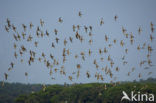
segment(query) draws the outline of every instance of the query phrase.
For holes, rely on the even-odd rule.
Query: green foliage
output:
[[[42,86],[38,84],[31,85],[29,84],[25,85],[27,84],[13,83],[5,83],[4,86],[0,86],[0,103],[16,103],[13,101],[15,101],[14,99],[20,95],[23,94],[30,94],[31,92],[35,92],[41,90]],[[21,101],[27,97],[26,95],[22,95],[24,96],[20,96],[22,97],[18,99],[21,99]],[[3,83],[1,82],[0,82],[1,85]]]
[[[25,97],[23,96],[19,96],[16,100],[17,103],[121,103],[122,92],[123,90],[127,92],[126,93],[130,94],[132,90],[133,91],[137,92],[139,91],[142,93],[147,93],[145,92],[152,93],[155,95],[156,95],[156,83],[125,83],[119,84],[115,86],[113,84],[95,83],[91,83],[89,84],[77,84],[64,87],[65,86],[57,85],[53,85],[46,88],[46,91],[42,91],[42,90],[33,94],[25,95]],[[124,101],[124,103],[129,103],[129,101]],[[107,89],[103,88],[106,86],[104,85],[107,85]],[[21,101],[22,100],[24,101]]]
[[[38,84],[30,84],[10,83],[5,83],[4,87],[0,86],[0,103],[121,103],[121,97],[123,96],[122,92],[123,90],[128,94],[132,91],[138,92],[139,91],[142,93],[153,93],[156,97],[156,79],[150,78],[146,80],[140,80],[140,82],[135,82],[137,81],[131,82],[122,82],[122,83],[115,86],[111,85],[113,84],[106,83],[108,84],[100,83],[78,84],[62,86],[64,85],[46,85],[46,89],[44,92],[42,89],[42,85]],[[107,89],[105,91],[105,85],[107,85]],[[124,101],[124,103],[129,103],[129,101]],[[1,81],[0,84],[2,83]]]

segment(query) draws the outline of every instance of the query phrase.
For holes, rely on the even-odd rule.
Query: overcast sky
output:
[[[151,33],[150,24],[152,22],[156,28],[156,21],[156,0],[138,0],[134,1],[126,0],[108,0],[110,1],[102,0],[45,0],[16,0],[12,1],[8,0],[1,0],[0,3],[0,81],[4,81],[4,73],[9,74],[7,82],[37,83],[48,83],[53,84],[57,83],[61,84],[65,82],[70,83],[80,83],[97,82],[96,78],[94,78],[95,72],[100,73],[104,76],[104,81],[99,80],[99,82],[108,82],[114,79],[102,72],[101,68],[107,66],[111,69],[114,77],[117,77],[117,81],[122,81],[139,80],[138,74],[141,73],[143,79],[150,77],[156,77],[156,66],[155,68],[156,60],[156,40],[150,41],[150,33],[156,39],[156,32]],[[15,50],[18,54],[19,50],[20,49],[14,50],[13,45],[15,42],[19,48],[23,44],[28,50],[33,50],[37,53],[35,58],[41,57],[41,53],[44,52],[46,55],[47,60],[50,60],[49,54],[52,53],[56,59],[60,61],[60,65],[55,67],[59,69],[63,64],[67,74],[64,76],[60,75],[59,71],[51,76],[49,74],[49,69],[45,66],[43,62],[41,63],[36,60],[30,67],[27,62],[29,57],[29,52],[25,53],[22,57],[19,54],[17,59],[15,59],[14,54]],[[33,30],[27,29],[26,33],[27,35],[31,34],[33,38],[32,42],[27,42],[24,40],[16,42],[13,37],[13,33],[12,29],[8,34],[5,30],[6,20],[8,17],[13,25],[14,24],[17,28],[18,33],[22,33],[23,29],[22,24],[29,26],[30,21],[34,24]],[[47,29],[50,34],[50,37],[45,37],[42,39],[35,36],[37,26],[40,26],[40,19],[44,20],[44,27],[40,28],[45,32]],[[150,58],[153,66],[148,69],[143,69],[149,65],[146,62],[141,68],[139,65],[140,61],[147,60],[147,45],[151,45],[154,50],[152,53]],[[70,50],[71,54],[67,57],[67,61],[64,65],[62,62],[62,51],[64,47],[63,40],[66,38],[68,41],[66,48]],[[72,29],[72,25],[80,25],[80,34],[84,36],[84,41],[85,42],[81,43],[75,38],[75,34]],[[134,44],[132,45],[130,44],[130,40],[125,38],[122,32],[122,26],[126,29],[128,34],[132,33],[134,36]],[[84,25],[89,26],[93,26],[93,36],[89,38],[84,31]],[[80,78],[78,79],[72,73],[73,71],[77,72],[76,65],[81,64],[80,74]],[[84,50],[86,59],[83,61],[80,56],[78,59],[74,59],[75,54],[79,54]],[[55,49],[51,49],[51,43],[54,42],[57,36],[60,40]],[[99,55],[98,50],[100,49],[104,50],[104,47],[108,48],[109,53],[105,54]],[[108,55],[110,55],[114,62],[113,68],[111,68],[109,63],[107,60]],[[138,45],[142,46],[146,41],[146,48],[143,50],[137,51],[137,47]],[[95,58],[96,59],[100,68],[97,70],[93,62]],[[125,60],[129,63],[124,66],[121,59],[125,54]],[[15,63],[14,69],[8,72],[11,62]],[[120,46],[120,41],[123,40],[127,44],[123,47]],[[90,79],[86,78],[86,71],[89,71],[91,75]],[[100,21],[102,17],[104,21],[104,25],[100,27]],[[38,48],[35,48],[34,43],[35,41],[39,41]],[[67,77],[73,75],[73,82],[69,81]],[[58,29],[58,35],[56,36],[53,32],[55,28]],[[105,35],[109,36],[109,41],[107,42],[104,41]],[[88,56],[88,50],[91,49],[93,53],[91,56]],[[63,23],[58,23],[58,19],[60,16],[63,20]],[[118,66],[120,68],[120,72],[116,72],[114,68]],[[73,37],[73,43],[71,44],[69,40],[69,36]],[[89,45],[88,40],[93,39],[93,45]],[[113,19],[115,15],[119,16],[116,22]],[[141,27],[142,31],[140,35],[138,33],[138,28]],[[77,16],[79,11],[83,12],[82,13],[82,17]],[[113,39],[117,39],[117,44],[113,44]],[[102,56],[104,58],[104,62],[99,61]],[[136,67],[136,71],[132,72],[132,67]],[[129,50],[127,55],[124,51],[127,48]],[[28,71],[28,78],[23,74]],[[130,76],[126,76],[129,71],[131,73]],[[108,44],[112,44],[111,48],[108,47]],[[24,59],[23,63],[20,62],[20,59]],[[50,79],[54,76],[55,80]],[[148,75],[149,72],[152,72],[152,74]]]

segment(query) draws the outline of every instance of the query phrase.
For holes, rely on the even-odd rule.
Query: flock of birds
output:
[[[112,40],[113,39],[108,36],[110,35],[104,35],[102,40],[105,41],[104,48],[101,48],[97,50],[91,50],[90,48],[93,44],[95,40],[94,40],[93,36],[97,36],[91,31],[94,31],[94,27],[90,25],[91,26],[81,25],[72,25],[72,36],[68,36],[68,34],[63,40],[58,37],[59,33],[59,29],[55,29],[54,28],[53,33],[48,32],[48,30],[44,31],[41,29],[45,26],[45,22],[41,19],[40,20],[40,25],[35,27],[35,26],[32,22],[28,25],[22,24],[23,29],[21,33],[18,32],[17,28],[14,24],[10,23],[12,22],[8,19],[7,18],[5,28],[6,32],[13,32],[14,43],[13,46],[15,51],[14,52],[14,56],[16,59],[19,58],[21,63],[26,63],[30,66],[35,62],[39,62],[39,63],[43,62],[46,67],[48,68],[50,77],[53,80],[55,80],[54,74],[57,73],[69,79],[69,81],[73,81],[77,79],[81,76],[83,76],[87,78],[96,78],[99,82],[99,80],[104,81],[107,74],[108,78],[112,79],[111,82],[113,82],[117,80],[117,76],[112,72],[122,72],[122,67],[121,69],[119,64],[119,66],[115,66],[115,64],[118,65],[118,63],[115,63],[113,56],[109,52],[110,49],[119,44],[124,50],[123,55],[124,56],[120,57],[123,65],[127,65],[128,61],[126,59],[127,54],[128,56],[129,51],[128,47],[125,46],[127,42],[125,42],[125,39],[128,40],[131,46],[136,46],[137,44],[136,50],[139,52],[143,52],[140,50],[144,50],[149,52],[146,54],[146,59],[139,62],[140,69],[143,65],[145,65],[144,69],[148,69],[153,66],[154,66],[152,63],[151,56],[153,49],[151,45],[154,39],[153,35],[154,31],[154,25],[152,22],[150,23],[151,33],[147,39],[151,42],[149,43],[144,42],[143,45],[140,44],[134,41],[136,40],[135,36],[132,32],[130,33],[123,27],[122,26],[121,31],[124,36],[125,37],[121,40],[117,38]],[[23,43],[21,46],[19,42],[27,41],[26,42],[30,43],[30,46],[35,46],[32,48],[39,48],[40,42],[39,43],[39,38],[54,38],[54,39],[50,44],[49,50],[56,50],[58,45],[62,43],[63,47],[61,60],[53,53],[48,54],[44,52],[41,51],[40,53],[30,48],[25,46]],[[66,47],[68,46],[66,45],[70,45],[71,49],[72,47],[73,42],[77,41],[79,42],[77,42],[79,46],[83,45],[84,41],[88,39],[88,46],[89,47],[84,50],[82,50],[79,54],[72,52],[73,51]],[[68,57],[72,56],[74,55],[73,59],[70,61],[74,61],[74,59],[78,59],[82,60],[77,63],[78,62],[74,62],[76,63],[75,67],[70,67],[75,69],[71,69],[72,73],[68,74],[66,70],[65,64],[68,60]],[[82,63],[88,60],[86,59],[90,57],[94,58],[90,64],[91,64],[95,65],[90,69],[86,71],[82,69],[84,69]],[[9,77],[9,71],[13,70],[15,65],[15,61],[11,61],[8,71],[3,74],[6,81]],[[138,68],[132,66],[131,71],[127,71],[127,76],[128,76]],[[102,17],[98,22],[100,27],[104,26],[104,21]],[[33,30],[32,29],[36,31],[35,35],[29,34],[27,34],[27,31]],[[93,55],[93,52],[97,52],[95,53],[100,56],[100,61],[95,58],[97,57]],[[58,21],[61,25],[64,21],[62,17],[59,17]],[[138,35],[141,36],[142,30],[141,26],[138,29]],[[103,67],[99,67],[99,61],[106,65]],[[82,12],[78,12],[78,17],[83,18]],[[114,17],[114,22],[118,21],[118,17],[116,14]],[[139,74],[138,73],[138,78],[142,78],[141,70]],[[97,71],[93,75],[91,72],[93,69]],[[26,72],[24,74],[26,77],[30,75],[28,74],[30,73]],[[153,73],[149,70],[148,75],[150,75]],[[81,75],[82,72],[85,72],[86,75]],[[81,34],[80,31],[84,31],[84,34]],[[36,54],[41,54],[37,58]],[[29,58],[27,60],[23,59],[25,58]],[[105,61],[107,61],[107,65],[106,63]],[[101,70],[101,72],[98,71]],[[25,54],[27,53],[28,55]]]

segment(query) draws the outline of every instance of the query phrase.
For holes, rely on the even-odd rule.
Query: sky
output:
[[[156,39],[156,32],[151,33],[150,27],[151,21],[156,26],[156,16],[155,12],[156,8],[156,1],[154,0],[146,1],[148,0],[138,0],[134,1],[126,0],[108,0],[110,1],[102,0],[61,0],[22,0],[24,1],[18,0],[11,1],[9,0],[1,0],[0,3],[0,81],[4,81],[4,73],[8,73],[8,78],[7,82],[35,83],[62,84],[65,82],[70,83],[79,83],[102,82],[109,82],[114,79],[105,74],[101,69],[101,68],[106,66],[111,67],[107,60],[107,56],[110,55],[113,60],[115,64],[111,70],[118,81],[128,81],[139,80],[138,74],[141,73],[142,79],[146,79],[150,77],[156,77],[156,66],[155,68],[156,60],[156,51],[155,53],[156,45],[156,40],[150,41],[150,33]],[[36,53],[36,58],[40,57],[43,51],[46,55],[47,60],[50,60],[49,54],[52,53],[56,59],[60,61],[60,66],[54,67],[59,69],[63,64],[66,72],[66,76],[63,76],[58,73],[54,73],[51,77],[49,74],[49,69],[45,66],[43,62],[41,63],[36,60],[31,66],[28,65],[27,60],[29,57],[29,52],[25,53],[23,57],[19,56],[15,60],[14,53],[15,51],[18,52],[18,49],[14,51],[13,44],[16,43],[17,47],[23,45],[29,50],[34,50]],[[6,20],[8,17],[11,23],[17,27],[17,31],[21,34],[23,31],[22,24],[26,24],[28,28],[30,22],[32,22],[34,26],[33,30],[27,29],[26,33],[27,35],[31,34],[33,38],[32,42],[27,42],[26,40],[22,40],[17,42],[14,40],[13,36],[14,32],[10,29],[9,33],[5,31]],[[146,60],[147,50],[143,50],[137,51],[137,47],[138,45],[142,46],[145,41],[147,45],[151,45],[154,50],[153,51],[150,58],[153,66],[148,69],[143,69],[149,65],[146,62],[142,67],[138,66],[141,60]],[[71,54],[67,57],[67,61],[64,65],[62,62],[62,51],[64,47],[63,43],[64,39],[68,39],[69,36],[73,37],[73,43],[71,44],[69,40],[68,40],[66,48],[70,50]],[[42,38],[37,38],[35,35],[37,26],[40,26],[40,19],[44,20],[44,26],[40,28],[45,32],[47,29],[50,35],[51,36]],[[83,35],[84,39],[84,43],[80,43],[80,41],[75,39],[75,34],[72,29],[72,25],[81,25],[79,33]],[[122,27],[126,28],[128,34],[132,33],[135,37],[134,44],[130,45],[129,39],[126,39],[122,32]],[[84,31],[83,25],[84,26],[93,26],[93,36],[89,38]],[[77,73],[76,65],[81,63],[80,74],[79,80],[72,73],[73,71]],[[80,56],[78,59],[74,59],[74,54],[79,54],[83,51],[86,57],[84,62]],[[55,49],[51,49],[51,43],[54,42],[56,37],[58,37],[60,40]],[[106,54],[99,55],[98,52],[99,49],[104,49],[105,46],[110,51]],[[97,72],[104,76],[104,81],[98,80],[93,76]],[[125,54],[127,62],[129,63],[124,66],[121,59]],[[11,62],[16,63],[12,71],[8,71]],[[96,59],[100,68],[97,70],[93,62],[95,58]],[[127,44],[122,48],[120,45],[120,40],[122,40]],[[91,77],[88,79],[86,76],[86,71],[90,71]],[[118,66],[120,69],[119,73],[112,69]],[[34,41],[38,41],[39,43],[37,48],[34,47]],[[106,34],[110,39],[106,43],[104,39]],[[90,48],[93,52],[91,56],[88,56],[88,51]],[[63,19],[63,23],[59,23],[58,20],[59,16]],[[93,44],[91,45],[88,44],[89,39],[93,39]],[[103,17],[104,25],[100,26],[100,21]],[[58,35],[56,36],[54,33],[54,29],[58,29]],[[67,77],[73,75],[73,81],[70,81]],[[142,31],[140,35],[138,33],[138,28],[141,27]],[[79,11],[83,12],[82,13],[82,17],[77,16]],[[117,44],[113,44],[113,39],[117,38]],[[134,72],[131,72],[131,67],[137,68]],[[117,21],[113,20],[115,15],[119,16],[118,17]],[[104,57],[104,62],[99,61],[101,57]],[[127,55],[124,51],[127,48],[129,50]],[[23,74],[26,72],[28,73],[28,78]],[[127,75],[128,71],[132,73],[128,77]],[[22,64],[19,59],[23,59],[24,61]],[[108,44],[112,44],[111,48],[108,47]],[[152,74],[148,75],[148,72],[152,72]],[[55,80],[50,79],[53,77]]]

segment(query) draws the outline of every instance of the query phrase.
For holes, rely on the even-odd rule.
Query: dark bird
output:
[[[54,29],[55,34],[56,36],[58,32],[57,29]]]
[[[140,34],[142,30],[141,27],[139,27],[138,32]]]
[[[25,31],[26,31],[26,27],[27,28],[25,24],[22,24],[22,26],[24,30]]]
[[[103,18],[101,18],[100,25],[101,27],[104,23]]]
[[[114,17],[115,22],[116,21],[117,21],[118,16],[116,14]]]
[[[8,33],[9,32],[9,28],[6,26],[5,25],[5,29]]]
[[[79,11],[78,16],[81,17],[82,15],[81,11]]]

